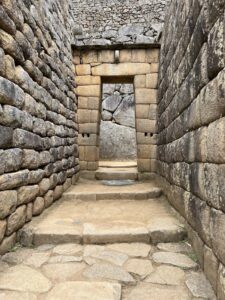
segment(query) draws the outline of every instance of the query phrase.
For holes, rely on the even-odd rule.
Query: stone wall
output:
[[[153,44],[158,43],[164,19],[165,8],[170,0],[93,0],[73,0],[73,11],[76,24],[76,28],[75,32],[76,36],[75,44],[78,46],[89,45],[94,45],[107,46],[115,44],[129,44],[133,46],[135,44]]]
[[[62,195],[63,191],[68,188],[78,171],[77,148],[76,144],[77,134],[77,126],[75,121],[76,101],[74,93],[74,75],[71,51],[72,27],[72,16],[67,2],[60,1],[32,0],[27,1],[19,0],[1,0],[0,11],[0,255],[12,247],[16,240],[16,232],[27,222],[40,213]]]
[[[102,83],[109,82],[116,80],[124,82],[129,79],[134,83],[135,95],[136,126],[137,148],[137,157],[138,171],[144,173],[155,172],[156,147],[157,133],[156,122],[158,65],[159,49],[156,48],[152,49],[121,49],[117,58],[117,51],[109,50],[74,51],[74,59],[76,74],[75,80],[77,85],[76,92],[78,99],[78,120],[79,134],[78,138],[80,165],[82,170],[95,172],[98,168],[99,158],[99,138],[101,114],[101,99]]]
[[[103,84],[102,91],[102,106],[101,113],[100,136],[100,160],[136,160],[137,158],[136,128],[134,87],[132,83],[114,84]]]
[[[187,1],[173,0],[167,15],[163,36],[159,77],[158,120],[159,140],[157,170],[162,177],[168,199],[186,220],[188,224],[189,234],[201,264],[206,274],[217,294],[219,300],[225,300],[225,179],[225,55],[225,0],[210,0],[206,1],[196,0]]]

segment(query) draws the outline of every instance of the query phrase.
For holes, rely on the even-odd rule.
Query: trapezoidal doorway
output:
[[[136,131],[135,96],[134,91],[133,78],[123,78],[123,80],[120,77],[116,78],[102,78],[102,96],[101,109],[99,145],[99,166],[112,165],[128,165],[137,166],[137,150]],[[122,163],[126,161],[126,164]]]
[[[156,122],[157,100],[158,62],[159,49],[133,49],[111,50],[75,50],[74,55],[76,90],[77,100],[79,161],[81,172],[95,174],[103,160],[123,161],[132,159],[137,167],[139,173],[148,173],[155,172],[156,168],[156,154],[157,132]],[[122,136],[122,126],[131,128],[130,132],[133,132],[129,139],[128,134]],[[124,93],[124,98],[121,91],[132,88],[128,84],[133,86],[134,90],[134,102],[131,98],[131,90]],[[103,86],[107,84],[115,84],[111,95]],[[117,135],[117,140],[112,138],[112,129]],[[133,116],[135,110],[135,120],[131,117],[132,105],[133,107]],[[120,118],[122,111],[126,117]],[[114,102],[110,101],[108,97],[114,98]],[[112,122],[105,124],[103,127],[103,122]],[[115,102],[114,108],[110,106]],[[126,140],[130,140],[129,145]],[[128,99],[123,101],[122,98]]]

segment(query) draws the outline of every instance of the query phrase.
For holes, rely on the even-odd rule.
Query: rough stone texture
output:
[[[75,43],[77,46],[88,45],[99,45],[103,46],[117,44],[153,44],[158,42],[164,20],[164,13],[168,1],[164,0],[153,0],[149,1],[141,0],[136,1],[132,0],[121,1],[113,0],[103,2],[99,0],[95,2],[82,0],[83,1],[73,0],[73,9],[76,25],[74,29],[75,37]]]
[[[44,194],[63,184],[78,171],[77,164],[78,164],[75,138],[77,129],[75,117],[75,112],[77,101],[74,92],[75,85],[71,46],[73,38],[73,16],[70,10],[70,1],[63,2],[57,0],[53,3],[49,1],[11,1],[3,0],[0,7],[0,141],[0,219],[7,221],[7,228],[4,235],[11,236],[2,240],[2,225],[0,237],[2,242],[0,246],[1,252],[9,246],[13,240],[11,235],[15,232],[35,215],[40,214],[44,208]],[[39,196],[39,184],[43,178],[50,179],[51,185]]]
[[[177,253],[177,254],[170,252],[158,252],[153,254],[153,260],[157,263],[162,263],[179,267],[185,269],[193,269],[197,268],[197,264],[191,259],[187,256],[182,254]]]
[[[224,138],[225,110],[225,69],[224,46],[225,18],[224,20],[225,2],[220,0],[196,1],[181,1],[173,0],[168,10],[163,34],[160,61],[158,89],[158,140],[156,170],[161,177],[165,192],[170,202],[186,220],[189,227],[189,237],[199,260],[214,288],[219,299],[225,299],[222,295],[218,277],[219,276],[218,265],[225,265],[224,239],[225,209],[224,187],[225,183],[224,169],[225,157],[224,153],[225,142]]]

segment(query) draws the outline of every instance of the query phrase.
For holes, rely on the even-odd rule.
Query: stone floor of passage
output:
[[[190,246],[187,241],[176,243],[160,243],[154,246],[144,243],[120,243],[101,245],[62,244],[58,245],[47,244],[32,248],[23,248],[19,246],[13,251],[2,256],[0,262],[0,299],[13,300],[129,300],[201,300],[205,299],[212,300],[216,299],[211,287],[200,269]]]

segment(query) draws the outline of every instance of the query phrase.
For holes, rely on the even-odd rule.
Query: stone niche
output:
[[[119,50],[119,58],[116,57],[116,50],[91,50],[87,51],[74,49],[75,79],[77,87],[75,91],[78,98],[78,123],[79,133],[78,138],[80,166],[82,170],[96,171],[98,168],[100,156],[99,154],[100,146],[100,128],[102,116],[108,113],[102,111],[102,106],[104,110],[104,103],[102,103],[102,98],[104,94],[103,88],[106,83],[122,84],[123,83],[132,84],[134,88],[135,116],[136,150],[138,169],[139,172],[155,172],[157,132],[156,121],[157,99],[158,62],[159,52],[158,48],[150,49],[125,49]]]

